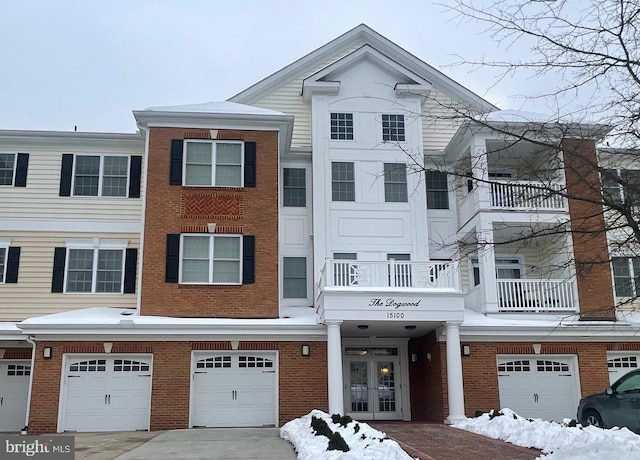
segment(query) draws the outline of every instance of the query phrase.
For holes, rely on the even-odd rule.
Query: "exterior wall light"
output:
[[[52,348],[50,347],[44,347],[43,350],[43,358],[46,359],[51,359],[52,357]]]
[[[310,346],[308,345],[302,345],[301,350],[301,355],[305,357],[308,357],[310,354]]]
[[[468,345],[463,345],[462,350],[462,355],[465,356],[470,356],[471,352],[470,350],[470,346]]]
[[[418,362],[418,355],[416,353],[412,353],[411,356],[411,362],[414,363]]]

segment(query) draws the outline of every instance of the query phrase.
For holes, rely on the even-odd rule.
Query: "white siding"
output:
[[[2,204],[2,212],[0,216],[0,230],[4,229],[2,223],[5,220],[27,219],[32,220],[82,221],[104,222],[109,221],[136,223],[141,223],[142,198],[59,197],[60,175],[63,154],[117,154],[144,155],[142,140],[139,151],[130,145],[120,147],[115,141],[112,147],[107,144],[103,146],[61,146],[55,149],[39,147],[33,149],[23,145],[11,145],[3,140],[0,151],[8,151],[29,153],[29,163],[26,187],[0,187],[0,200]],[[143,183],[140,190],[144,189]]]
[[[136,308],[136,294],[73,294],[51,293],[54,251],[54,247],[65,247],[65,239],[74,238],[94,238],[123,239],[129,241],[128,248],[139,248],[139,234],[98,234],[27,232],[18,233],[0,232],[0,238],[11,238],[11,246],[21,247],[18,283],[12,284],[0,284],[0,321],[18,321],[30,317],[96,306],[123,307]],[[138,266],[141,258],[138,253]]]
[[[447,107],[452,107],[454,103],[452,99],[436,89],[433,89],[429,95],[422,100],[422,123],[424,150],[443,150],[451,139],[462,120],[450,119],[455,114]]]
[[[293,146],[308,146],[312,145],[311,138],[311,108],[310,103],[304,102],[302,95],[302,83],[305,78],[359,48],[365,43],[361,42],[348,49],[339,52],[320,64],[292,78],[289,82],[274,90],[267,95],[256,101],[250,104],[260,107],[280,111],[295,116],[292,143]]]

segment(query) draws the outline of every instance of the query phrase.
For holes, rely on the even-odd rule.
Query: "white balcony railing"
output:
[[[440,263],[404,261],[353,261],[328,259],[322,271],[319,283],[320,291],[325,287],[366,288],[429,288],[459,290],[459,265],[455,262]]]
[[[526,209],[539,209],[560,210],[565,209],[564,199],[559,193],[561,189],[560,184],[551,184],[533,181],[512,181],[508,182],[494,182],[490,183],[491,199],[491,206],[495,208]]]
[[[574,298],[573,283],[566,279],[549,279],[545,280],[525,279],[498,279],[497,283],[499,312],[520,312],[524,311],[535,312],[553,312],[572,311],[576,310]]]

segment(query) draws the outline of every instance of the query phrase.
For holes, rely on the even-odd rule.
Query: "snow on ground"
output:
[[[330,415],[318,410],[314,410],[308,414],[300,418],[292,420],[281,427],[281,437],[289,441],[294,447],[298,455],[298,460],[411,460],[410,456],[404,452],[396,442],[386,438],[386,434],[374,429],[365,423],[352,421],[344,426],[333,422]],[[324,420],[333,433],[338,431],[349,447],[349,452],[344,452],[337,450],[327,450],[329,439],[322,435],[316,435],[311,426],[313,416]]]
[[[519,416],[509,409],[501,409],[504,415],[491,418],[490,414],[484,414],[480,417],[468,419],[452,426],[457,428],[483,435],[489,437],[506,441],[520,446],[541,449],[544,454],[538,458],[544,460],[607,460],[640,459],[640,437],[632,432],[625,428],[616,428],[605,430],[591,426],[583,427],[579,425],[574,427],[538,419],[530,420]]]
[[[590,426],[572,426],[535,419],[527,419],[519,416],[509,409],[502,409],[502,415],[493,417],[489,414],[467,419],[452,426],[457,428],[525,447],[533,447],[543,451],[538,460],[623,460],[640,459],[640,436],[625,428],[616,428],[605,430]],[[366,423],[351,421],[344,426],[333,422],[331,416],[319,410],[314,410],[310,413],[287,423],[281,427],[281,437],[291,442],[296,450],[299,460],[413,460],[395,441],[386,438],[385,433],[375,430]],[[325,421],[332,432],[338,432],[349,447],[349,451],[327,450],[329,439],[322,435],[316,435],[311,426],[313,416]]]

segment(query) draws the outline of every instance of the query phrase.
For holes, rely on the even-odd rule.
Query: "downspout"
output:
[[[25,435],[28,433],[28,429],[30,414],[30,409],[32,389],[33,385],[34,371],[35,357],[36,347],[36,343],[32,336],[27,336],[26,341],[32,345],[32,352],[30,372],[29,386],[27,398],[27,404],[25,421],[25,425],[22,429],[20,434]]]

